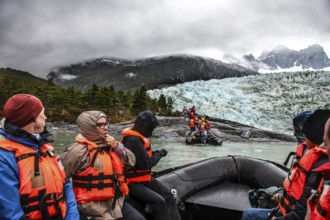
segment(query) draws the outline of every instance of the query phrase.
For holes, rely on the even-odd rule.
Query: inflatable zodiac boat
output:
[[[185,143],[188,144],[202,144],[203,142],[201,138],[200,133],[199,131],[193,131],[195,132],[190,132],[186,134],[185,139]],[[218,135],[214,132],[213,131],[209,131],[207,136],[205,140],[205,144],[216,145],[221,146],[222,144],[222,140],[219,135]]]
[[[186,165],[165,170],[154,174],[157,179],[170,189],[176,189],[177,201],[182,220],[201,220],[226,219],[230,220],[241,219],[242,213],[245,209],[251,207],[248,193],[250,189],[254,189],[267,188],[273,186],[281,187],[287,173],[288,168],[280,164],[270,161],[242,156],[230,156],[217,157]]]

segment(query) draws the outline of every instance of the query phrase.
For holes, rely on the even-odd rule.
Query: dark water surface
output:
[[[182,139],[171,140],[167,139],[151,139],[152,149],[166,149],[168,152],[167,156],[161,159],[161,160],[153,170],[157,171],[194,162],[211,157],[234,155],[242,155],[274,161],[280,163],[284,162],[288,153],[295,150],[296,143],[292,142],[277,142],[265,143],[247,142],[243,143],[231,142],[223,142],[223,146],[203,145],[186,145],[183,137]],[[62,152],[66,145],[73,143],[77,133],[73,131],[62,130],[58,129],[49,131],[53,133],[55,142],[53,144],[55,147],[55,151],[59,154]],[[119,140],[121,137],[119,136],[115,139]]]

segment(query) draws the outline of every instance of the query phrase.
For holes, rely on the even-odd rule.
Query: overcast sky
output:
[[[317,43],[322,45],[329,57],[330,51],[330,0],[217,0],[79,0],[0,0],[0,67],[10,67],[30,72],[35,75],[45,77],[50,70],[56,67],[79,62],[89,59],[103,57],[141,58],[159,55],[167,55],[181,53],[193,54],[217,59],[221,59],[225,53],[238,57],[252,53],[256,58],[265,50],[270,50],[279,45],[283,45],[297,50],[306,48],[310,45]]]

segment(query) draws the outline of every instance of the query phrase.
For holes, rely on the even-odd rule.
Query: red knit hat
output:
[[[42,102],[36,97],[32,95],[26,94],[17,94],[8,99],[4,106],[3,111],[3,116],[5,117],[6,121],[18,127],[23,127],[34,121],[38,116],[41,112],[44,107],[43,106]]]

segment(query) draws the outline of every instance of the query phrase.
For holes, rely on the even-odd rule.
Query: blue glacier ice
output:
[[[330,72],[326,71],[321,71],[317,72],[274,73],[236,78],[228,78],[220,80],[198,81],[189,82],[161,89],[149,90],[148,94],[153,97],[158,97],[163,94],[167,97],[172,97],[174,101],[173,109],[181,111],[183,106],[191,107],[194,104],[197,108],[197,113],[219,118],[235,121],[267,130],[285,133],[292,133],[292,118],[301,111],[310,110],[315,110],[321,108],[330,108],[329,102],[330,92]]]

